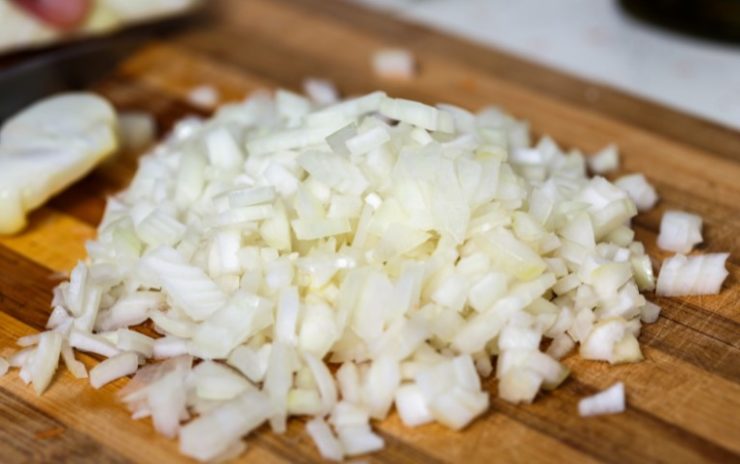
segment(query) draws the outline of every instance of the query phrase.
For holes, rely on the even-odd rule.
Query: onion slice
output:
[[[624,385],[621,381],[608,388],[594,395],[581,399],[578,404],[578,411],[580,416],[585,417],[608,414],[614,414],[624,412],[625,408],[625,396]]]

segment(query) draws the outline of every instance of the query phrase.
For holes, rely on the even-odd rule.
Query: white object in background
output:
[[[323,106],[334,104],[339,100],[339,93],[334,84],[330,80],[315,78],[308,78],[303,81],[303,87],[306,94],[309,98],[317,104]]]
[[[119,127],[122,149],[129,151],[141,151],[154,142],[156,138],[156,121],[151,113],[140,111],[119,112]]]
[[[629,16],[613,0],[468,0],[464,1],[354,0],[360,3],[394,12],[407,19],[426,24],[584,78],[603,83],[647,99],[735,128],[740,128],[740,71],[737,50],[733,47],[677,34],[639,22]]]
[[[190,90],[187,96],[187,100],[192,104],[199,107],[207,109],[211,109],[217,106],[219,102],[220,95],[217,89],[210,85],[201,85],[195,87]]]
[[[411,80],[416,74],[416,63],[413,55],[409,50],[396,48],[394,49],[384,49],[376,51],[372,57],[372,65],[374,73],[379,77],[386,79],[405,80]]]

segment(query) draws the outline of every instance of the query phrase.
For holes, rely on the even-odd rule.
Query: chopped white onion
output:
[[[662,308],[658,305],[648,301],[641,309],[640,318],[642,322],[647,323],[652,323],[656,322],[658,318]]]
[[[368,453],[382,449],[384,445],[384,440],[378,435],[372,432],[369,424],[338,427],[337,430],[338,437],[344,451],[347,456],[353,456]]]
[[[70,346],[79,350],[98,354],[107,357],[111,357],[117,355],[119,352],[115,345],[99,335],[84,333],[77,330],[73,329],[69,336],[69,342]]]
[[[57,369],[62,348],[63,338],[61,334],[57,332],[50,331],[41,333],[29,367],[31,378],[35,392],[39,395],[46,389]]]
[[[375,73],[378,77],[390,79],[408,80],[413,78],[416,73],[416,63],[413,55],[409,50],[401,49],[382,49],[374,53],[372,57],[372,66]]]
[[[89,373],[90,383],[93,388],[97,389],[119,378],[130,375],[135,373],[138,368],[138,357],[136,353],[130,352],[126,352],[112,357],[95,366]]]
[[[434,417],[431,412],[422,392],[418,386],[414,384],[404,384],[397,389],[395,395],[395,406],[400,418],[404,424],[409,427],[413,427],[434,421]]]
[[[656,287],[656,294],[663,296],[704,295],[718,294],[724,281],[729,274],[725,267],[726,262],[730,253],[712,253],[710,254],[686,256],[679,254],[664,260],[660,270]]]
[[[84,364],[76,359],[73,351],[71,347],[66,340],[62,345],[61,351],[61,355],[64,362],[67,368],[74,377],[79,379],[88,377],[88,373],[86,368]]]
[[[621,177],[615,181],[615,185],[624,190],[633,201],[639,211],[646,211],[654,207],[657,202],[658,198],[657,194],[652,185],[648,183],[644,175],[639,173]]]
[[[330,81],[324,79],[310,78],[304,79],[303,86],[304,90],[308,97],[318,105],[325,106],[336,103],[339,99],[339,94],[336,88]]]
[[[702,242],[701,227],[702,229],[702,220],[700,216],[694,214],[673,210],[668,210],[663,215],[661,222],[659,235],[657,241],[658,246],[662,249],[685,254],[690,252],[695,245]]]
[[[316,445],[322,457],[329,460],[338,462],[343,460],[344,452],[341,444],[324,420],[318,417],[311,420],[306,423],[306,430]]]
[[[183,355],[189,353],[187,340],[173,336],[165,336],[155,340],[152,349],[152,353],[155,359],[171,358]]]
[[[88,374],[70,348],[109,357],[88,373],[95,387],[136,372],[120,395],[135,418],[150,417],[159,434],[179,438],[181,452],[203,462],[235,455],[244,450],[243,437],[267,421],[274,432],[285,433],[289,416],[308,415],[308,432],[325,458],[336,460],[381,449],[384,440],[372,431],[369,418],[385,420],[394,405],[405,426],[436,422],[461,430],[488,409],[490,400],[479,376],[498,378],[498,395],[507,402],[532,402],[542,390],[557,388],[570,372],[559,360],[575,350],[584,358],[619,363],[643,359],[637,337],[642,323],[655,322],[660,310],[638,292],[656,287],[651,262],[629,226],[629,219],[656,201],[654,192],[641,176],[627,176],[615,185],[601,177],[587,178],[584,157],[577,151],[566,153],[548,136],[531,147],[528,125],[492,107],[475,114],[451,105],[434,106],[374,93],[339,102],[329,84],[312,81],[309,99],[288,91],[256,94],[244,102],[224,105],[210,121],[181,121],[168,139],[143,158],[129,189],[110,199],[96,239],[88,244],[88,260],[77,264],[67,281],[56,288],[47,332],[20,340],[27,347],[10,358],[23,380],[45,389],[61,356],[75,377]],[[657,285],[658,294],[718,292],[725,275],[726,254],[665,260]],[[588,160],[594,173],[617,166],[615,146]],[[673,245],[696,244],[688,225],[681,236],[673,228]],[[149,319],[160,337],[154,339],[135,330]]]
[[[608,388],[594,395],[581,399],[578,404],[578,411],[580,416],[585,417],[607,414],[614,414],[624,412],[625,408],[625,396],[624,385],[621,381]]]
[[[616,170],[619,166],[619,156],[617,146],[610,144],[595,154],[587,158],[589,169],[595,174],[602,174]]]
[[[21,337],[17,340],[16,344],[21,347],[25,347],[34,346],[38,344],[42,334],[38,334],[33,334]]]
[[[250,382],[244,377],[229,367],[222,364],[211,361],[204,361],[197,365],[193,370],[189,380],[193,387],[195,394],[202,399],[223,401],[231,399],[253,388]]]
[[[227,450],[235,443],[239,442],[241,438],[263,423],[272,413],[270,402],[263,393],[256,391],[249,391],[234,399],[223,403],[211,411],[197,418],[181,428],[179,436],[180,451],[184,454],[203,462],[212,460]]]

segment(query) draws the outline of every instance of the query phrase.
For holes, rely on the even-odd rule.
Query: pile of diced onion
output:
[[[371,420],[382,420],[394,409],[409,428],[434,421],[460,430],[489,408],[489,395],[480,378],[496,377],[499,397],[514,403],[533,401],[541,390],[555,389],[570,373],[559,360],[573,351],[587,359],[618,363],[643,359],[637,339],[642,322],[655,322],[661,309],[639,293],[656,287],[650,259],[630,228],[630,218],[657,201],[654,189],[639,174],[613,184],[601,177],[588,178],[585,157],[577,151],[564,152],[547,136],[531,147],[527,125],[492,107],[475,114],[451,105],[432,106],[375,93],[330,104],[325,89],[317,88],[321,104],[290,92],[257,93],[242,103],[224,105],[211,120],[187,119],[178,124],[170,138],[143,158],[129,189],[109,200],[97,240],[87,243],[88,260],[75,266],[69,280],[56,288],[47,332],[20,341],[26,347],[9,360],[40,393],[49,385],[60,356],[74,376],[87,377],[85,366],[74,357],[73,349],[107,358],[88,373],[94,388],[126,375],[136,375],[119,393],[135,419],[150,417],[157,432],[178,439],[182,453],[203,461],[237,456],[246,446],[242,438],[264,423],[281,434],[290,416],[309,417],[306,428],[324,458],[336,460],[381,449],[385,440],[371,429]],[[625,408],[622,386],[582,406],[585,413],[614,412]],[[676,229],[663,240],[685,252],[685,241],[697,242],[688,229]],[[617,158],[614,147],[595,158],[599,170],[615,166]]]

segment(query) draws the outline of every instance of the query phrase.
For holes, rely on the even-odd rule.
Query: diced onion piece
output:
[[[310,99],[319,105],[324,106],[333,104],[337,102],[339,98],[339,94],[335,86],[329,80],[313,78],[308,78],[303,81],[303,87],[305,92]]]
[[[344,454],[342,446],[340,442],[335,436],[329,427],[323,419],[318,417],[311,420],[306,423],[306,430],[316,445],[322,457],[326,459],[339,462],[343,460]]]
[[[306,119],[308,126],[319,127],[317,126],[336,125],[343,126],[350,120],[365,114],[373,112],[378,110],[383,100],[386,96],[384,92],[378,91],[356,98],[343,101],[315,112],[308,115]]]
[[[16,352],[8,358],[8,360],[11,367],[15,367],[19,368],[24,366],[32,357],[32,356],[35,351],[35,347],[29,347]]]
[[[275,326],[275,340],[290,344],[295,345],[297,341],[296,329],[300,308],[300,303],[298,291],[295,287],[287,287],[281,290],[279,296]]]
[[[561,333],[555,337],[548,348],[546,353],[551,356],[555,359],[560,359],[570,352],[575,346],[575,343],[570,336],[564,333]]]
[[[71,272],[70,277],[69,284],[66,288],[66,292],[64,292],[64,296],[66,307],[73,315],[77,316],[82,313],[84,297],[84,293],[87,280],[87,266],[82,262],[78,262]]]
[[[95,366],[89,373],[90,383],[96,390],[104,385],[122,377],[134,374],[138,368],[138,354],[131,352],[125,352],[108,359]]]
[[[284,431],[286,426],[287,408],[287,396],[292,383],[292,375],[294,371],[291,359],[295,354],[291,347],[279,342],[275,342],[272,347],[263,386],[265,391],[269,397],[268,401],[271,407],[270,417],[271,425],[274,431],[280,433]]]
[[[409,100],[389,98],[385,97],[380,104],[380,113],[386,117],[411,124],[428,130],[435,131],[450,132],[454,131],[454,123],[450,115],[433,107],[417,102]]]
[[[489,396],[487,392],[477,392],[467,390],[456,385],[452,390],[445,393],[434,399],[429,406],[432,414],[435,419],[441,423],[454,430],[460,430],[470,423],[473,419],[487,410],[489,403]]]
[[[344,451],[347,456],[354,456],[372,452],[383,448],[384,444],[383,438],[372,432],[369,424],[363,425],[338,427],[337,430],[338,437]]]
[[[352,425],[358,425],[367,424],[370,420],[368,412],[365,407],[345,401],[340,401],[333,409],[330,416],[329,421],[333,426],[338,427]]]
[[[178,252],[170,247],[160,246],[144,258],[146,267],[156,273],[161,284],[180,307],[194,320],[203,320],[225,304],[225,297],[223,293],[216,285],[202,270],[194,266],[187,264]]]
[[[378,358],[374,361],[365,375],[365,379],[363,397],[369,408],[370,414],[372,418],[382,419],[386,417],[393,403],[395,391],[400,383],[400,367],[395,359],[388,356]]]
[[[524,402],[531,403],[542,385],[543,379],[541,375],[531,369],[523,368],[515,368],[506,373],[500,380],[498,387],[499,397],[507,401],[514,403]]]
[[[632,362],[642,359],[642,355],[633,335],[627,331],[627,325],[623,319],[607,319],[600,322],[593,327],[593,329],[582,343],[580,347],[579,354],[586,359],[603,360],[611,363],[626,362]]]
[[[711,254],[686,256],[679,254],[664,260],[660,270],[656,287],[656,294],[663,296],[704,295],[718,294],[724,281],[729,273],[724,267],[730,253],[713,253]]]
[[[585,417],[607,414],[614,414],[624,412],[625,408],[625,396],[624,385],[621,381],[607,389],[594,395],[581,399],[578,404],[578,411],[580,416]]]
[[[668,210],[663,215],[661,222],[659,235],[657,240],[658,246],[662,249],[685,254],[691,251],[695,245],[702,242],[701,227],[702,229],[702,220],[700,216],[680,211],[672,210]]]
[[[195,392],[199,397],[208,400],[229,400],[253,388],[250,382],[234,370],[229,367],[222,364],[211,361],[205,361],[197,365],[193,370],[191,379]]]
[[[646,211],[654,207],[657,202],[658,198],[657,194],[653,186],[649,184],[643,174],[631,174],[620,178],[615,181],[615,185],[624,190],[633,201],[639,211]]]
[[[160,433],[168,437],[173,438],[176,436],[180,428],[180,422],[183,416],[187,417],[186,404],[186,392],[182,387],[186,379],[186,370],[175,368],[148,386],[146,393],[147,404],[151,410],[151,414],[155,430]]]
[[[257,350],[245,345],[238,346],[230,354],[227,361],[228,364],[236,369],[244,375],[251,381],[257,383],[263,380],[267,370],[271,346],[267,343]]]
[[[41,333],[38,344],[33,355],[33,359],[30,365],[30,370],[31,378],[35,392],[39,395],[47,388],[58,366],[63,340],[61,333],[50,331]]]
[[[351,231],[351,226],[348,220],[339,218],[333,219],[325,218],[327,219],[316,219],[312,220],[296,219],[291,222],[292,229],[299,240],[312,240],[344,234]]]
[[[150,311],[157,309],[164,304],[164,300],[162,294],[158,292],[144,291],[138,291],[123,297],[116,301],[114,305],[100,315],[96,323],[96,329],[105,331],[128,327],[133,325],[137,325],[147,320]]]
[[[286,120],[289,125],[300,123],[301,119],[311,110],[311,102],[307,99],[295,93],[280,88],[275,95],[275,103],[278,114]]]
[[[638,338],[642,322],[653,322],[660,311],[638,292],[656,287],[650,257],[628,222],[641,209],[651,206],[656,195],[639,174],[621,179],[616,186],[601,176],[588,179],[585,159],[576,149],[566,153],[547,135],[531,147],[528,124],[490,107],[477,114],[449,105],[430,106],[409,100],[388,98],[382,91],[335,103],[332,89],[317,88],[310,99],[279,89],[274,95],[262,91],[243,102],[228,104],[207,122],[193,119],[178,123],[169,138],[142,159],[130,189],[110,199],[96,239],[89,242],[87,260],[76,265],[68,281],[55,288],[48,326],[62,341],[61,355],[76,377],[85,375],[84,365],[76,361],[70,347],[110,357],[89,373],[94,386],[136,371],[134,379],[120,393],[134,418],[151,417],[157,432],[180,439],[180,451],[201,461],[224,459],[244,451],[243,437],[267,420],[275,433],[285,433],[290,415],[309,415],[309,432],[323,456],[334,460],[369,452],[384,446],[382,438],[372,432],[369,418],[385,419],[395,402],[401,421],[410,427],[434,421],[461,430],[490,407],[480,376],[496,376],[499,396],[507,402],[532,402],[541,390],[555,389],[570,373],[560,360],[578,345],[582,358],[624,363],[642,359]],[[658,280],[658,293],[719,291],[727,254],[666,260]],[[11,357],[22,380],[42,386],[52,366],[48,341],[29,347]],[[616,148],[589,159],[593,171],[601,171],[617,164]],[[149,318],[161,337],[156,340],[135,330]],[[151,357],[165,360],[136,369]],[[21,340],[24,345],[34,345],[35,335]]]
[[[186,354],[188,353],[188,343],[184,339],[172,336],[165,336],[155,340],[152,349],[152,354],[155,359],[171,358]]]
[[[424,396],[418,386],[414,384],[404,384],[397,389],[395,395],[395,406],[401,420],[407,427],[413,427],[431,422],[435,419],[431,412]]]
[[[208,157],[212,166],[225,170],[234,169],[238,166],[243,163],[243,154],[230,132],[225,128],[218,128],[208,133],[205,137],[205,143]]]
[[[135,352],[147,358],[152,357],[154,344],[155,340],[145,335],[138,332],[126,329],[119,329],[116,333],[117,337],[116,346],[119,350]]]
[[[410,51],[403,49],[383,49],[374,53],[372,57],[372,66],[376,75],[382,78],[408,80],[415,76],[416,67],[414,57]]]
[[[327,366],[317,357],[310,353],[304,353],[303,356],[305,361],[309,368],[318,387],[319,392],[321,396],[322,408],[322,412],[327,413],[333,408],[337,402],[337,389],[332,376]]]
[[[640,290],[653,290],[655,287],[655,279],[650,258],[648,255],[634,256],[630,260],[631,265],[632,263],[633,276]]]
[[[119,354],[119,350],[115,346],[115,345],[99,335],[85,333],[75,329],[73,329],[69,336],[69,343],[71,347],[83,351],[98,354],[109,358]]]
[[[33,334],[24,336],[18,339],[16,343],[19,346],[23,347],[34,346],[38,344],[42,334],[38,334]]]
[[[385,128],[378,126],[360,134],[354,136],[346,141],[346,145],[349,151],[353,155],[362,155],[380,147],[387,142],[390,141],[390,136]]]
[[[182,453],[202,462],[209,461],[226,451],[244,436],[259,426],[269,417],[272,412],[269,401],[263,393],[254,390],[246,392],[240,396],[222,404],[211,411],[197,418],[181,428],[179,435],[179,448]]]
[[[652,323],[656,322],[659,316],[662,308],[658,305],[648,301],[641,309],[640,318],[642,322],[647,323]]]
[[[66,309],[62,306],[55,306],[51,313],[47,322],[46,327],[48,329],[53,329],[61,327],[73,319],[71,317]]]
[[[62,345],[61,351],[61,355],[64,362],[67,368],[74,377],[79,379],[88,377],[88,373],[86,368],[84,364],[75,358],[74,353],[72,349],[65,340]]]
[[[287,399],[287,412],[291,415],[311,415],[315,416],[322,415],[324,408],[319,394],[315,389],[309,388],[293,388],[288,392]]]
[[[602,174],[616,170],[619,166],[619,156],[617,146],[610,144],[595,154],[587,158],[588,162],[589,168],[594,174]]]

